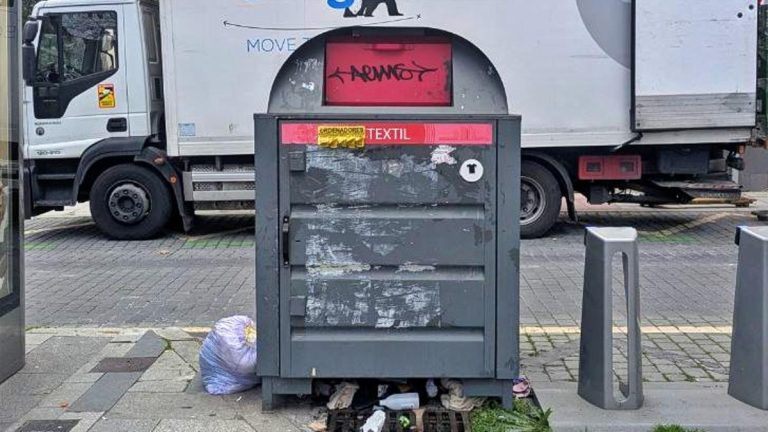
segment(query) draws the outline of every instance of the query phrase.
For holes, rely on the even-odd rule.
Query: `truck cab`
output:
[[[103,172],[99,166],[123,166],[122,171],[137,171],[130,179],[103,187],[99,192],[117,196],[108,201],[112,220],[124,227],[138,226],[153,213],[153,194],[168,194],[162,179],[151,183],[164,187],[157,192],[134,177],[161,176],[161,171],[136,164],[136,155],[151,145],[162,151],[163,90],[160,39],[159,4],[152,0],[117,0],[98,3],[80,0],[53,0],[38,2],[24,29],[25,86],[24,91],[24,124],[27,184],[31,193],[27,194],[26,213],[32,215],[86,201]],[[157,226],[148,231],[124,234],[128,239],[154,234]],[[135,37],[138,28],[143,37]]]

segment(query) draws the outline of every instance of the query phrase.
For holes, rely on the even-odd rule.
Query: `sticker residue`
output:
[[[446,164],[449,165],[453,165],[457,164],[457,160],[451,154],[457,149],[454,147],[445,145],[441,145],[433,150],[431,158],[432,163],[436,165]]]

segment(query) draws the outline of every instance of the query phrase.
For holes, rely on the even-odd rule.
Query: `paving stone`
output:
[[[47,395],[54,391],[65,379],[67,375],[18,373],[0,385],[0,422],[5,423],[14,423],[31,410]]]
[[[165,381],[174,380],[187,382],[193,379],[196,373],[194,369],[186,362],[174,351],[165,351],[149,369],[141,376],[140,381]]]
[[[245,421],[239,420],[177,420],[162,420],[153,432],[254,432],[254,429],[249,426]]]
[[[205,390],[202,381],[201,373],[197,373],[193,379],[189,383],[185,392],[190,394],[205,393]]]
[[[139,393],[129,392],[109,411],[109,418],[118,419],[141,419],[150,418],[173,419],[190,419],[209,418],[221,420],[233,420],[237,418],[238,414],[229,403],[221,397],[208,395],[203,393]]]
[[[82,337],[50,337],[26,358],[26,364],[21,373],[47,373],[59,375],[68,375],[73,373],[102,349],[108,342],[108,338]]]
[[[78,423],[78,420],[33,420],[24,423],[18,430],[18,432],[69,432],[74,430]]]
[[[66,408],[82,396],[92,385],[92,383],[69,383],[65,382],[42,400],[37,406],[42,408],[49,407]]]
[[[125,353],[125,356],[130,357],[159,357],[166,349],[166,342],[152,331],[148,331],[143,335],[129,351]]]
[[[50,334],[36,334],[31,332],[25,335],[25,341],[27,345],[39,345],[43,343],[49,339],[54,335]]]
[[[94,383],[100,379],[104,374],[102,373],[76,373],[69,377],[64,381],[67,383]]]
[[[195,370],[199,371],[199,355],[201,344],[195,341],[180,341],[178,342],[173,342],[172,349],[189,365]]]
[[[144,335],[145,331],[126,331],[114,337],[111,341],[111,343],[135,343]]]
[[[129,392],[158,393],[180,393],[185,391],[189,385],[189,381],[172,380],[174,381],[140,381],[135,384],[129,390]]]
[[[116,357],[121,357],[126,356],[128,352],[132,349],[135,344],[131,343],[117,343],[112,340],[102,350],[97,357],[103,358]]]
[[[308,402],[289,397],[286,401],[285,405],[275,412],[263,413],[261,409],[261,391],[257,389],[238,395],[231,395],[232,403],[248,424],[258,432],[287,431],[292,432],[305,431],[307,425],[313,421],[318,415],[318,410],[312,407]]]
[[[77,420],[78,424],[72,429],[72,432],[88,432],[95,423],[101,419],[104,414],[103,412],[95,412],[77,413],[67,412],[62,415],[59,419],[66,420]]]
[[[22,417],[22,421],[39,420],[50,420],[57,419],[65,412],[65,408],[43,407],[37,407],[32,409],[28,412]]]
[[[139,378],[142,373],[105,373],[87,392],[71,405],[68,411],[73,412],[105,412],[110,410],[117,402]]]
[[[119,419],[101,418],[88,432],[152,432],[158,424],[160,420],[131,420]]]
[[[156,359],[151,357],[122,357],[118,358],[104,358],[90,371],[93,373],[113,373],[118,372],[122,373],[131,372],[144,372],[154,363]]]

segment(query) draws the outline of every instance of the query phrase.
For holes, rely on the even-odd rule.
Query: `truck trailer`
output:
[[[493,108],[522,116],[521,230],[524,237],[544,236],[556,223],[564,201],[570,217],[576,219],[575,193],[584,194],[591,203],[633,202],[646,205],[707,202],[745,203],[730,171],[744,169],[744,146],[760,143],[758,81],[758,0],[565,0],[553,3],[524,0],[46,0],[37,4],[23,29],[26,203],[28,217],[89,200],[93,220],[106,235],[119,239],[143,239],[157,235],[174,219],[190,230],[197,210],[237,210],[254,208],[254,113],[314,111],[319,104],[326,114],[356,106],[369,113],[399,114],[461,112],[469,116]],[[450,148],[443,148],[436,163],[451,163]]]

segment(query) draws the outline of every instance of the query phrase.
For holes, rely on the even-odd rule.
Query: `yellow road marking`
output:
[[[645,334],[721,334],[730,335],[732,332],[732,326],[679,326],[671,325],[669,326],[641,326],[641,332]],[[523,326],[520,330],[521,334],[535,335],[538,334],[580,334],[580,327],[576,326]],[[613,333],[627,333],[628,331],[626,326],[613,326]]]

